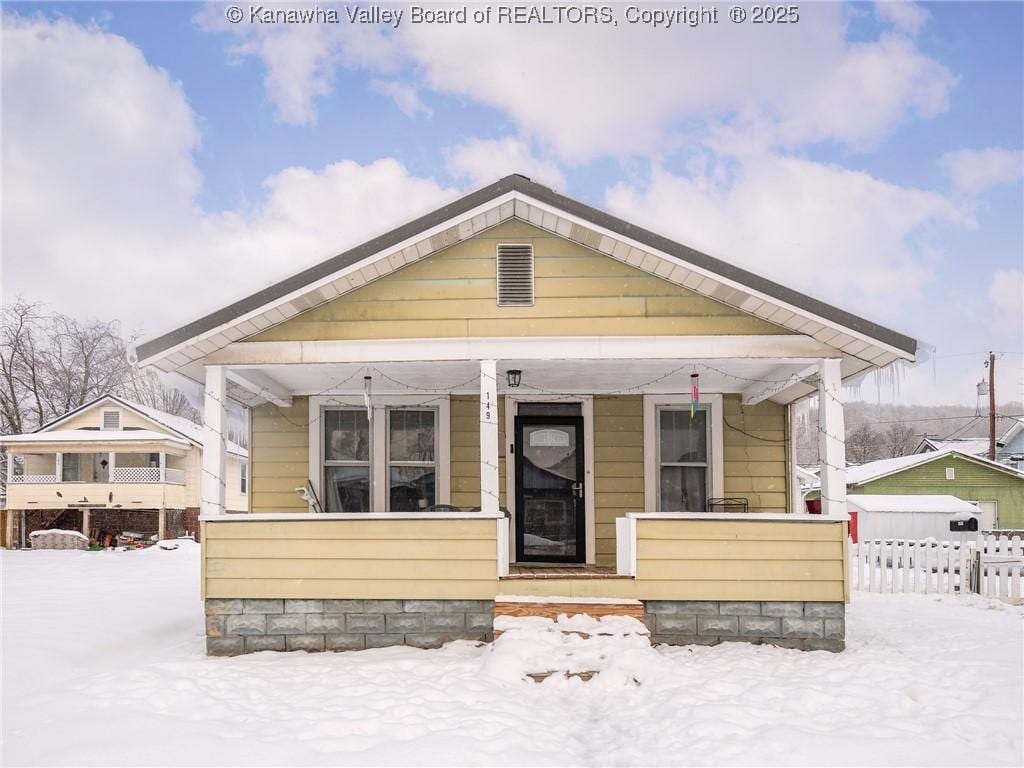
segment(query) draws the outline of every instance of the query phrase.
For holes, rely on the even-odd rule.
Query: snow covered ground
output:
[[[436,652],[396,648],[342,654],[266,653],[233,659],[205,658],[198,587],[198,547],[109,554],[53,551],[2,552],[2,765],[24,765],[1008,765],[1022,765],[1022,688],[1024,656],[1021,609],[982,599],[912,595],[856,595],[848,616],[848,651],[838,655],[742,645],[648,650],[631,645],[610,671],[587,682],[552,678],[540,684],[510,679],[508,657],[496,664],[488,649],[461,642]]]

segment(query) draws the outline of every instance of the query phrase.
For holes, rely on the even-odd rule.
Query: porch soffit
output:
[[[916,341],[739,269],[559,195],[520,176],[512,176],[311,269],[169,334],[139,344],[132,352],[140,365],[153,365],[167,372],[176,371],[200,380],[203,361],[208,355],[346,294],[399,269],[514,218],[519,219],[660,278],[820,342],[843,353],[843,376],[848,377],[901,360],[915,360]],[[787,402],[815,390],[812,384],[798,384],[786,390]],[[232,390],[243,403],[252,399],[245,389],[233,385]],[[324,275],[325,267],[338,267]]]

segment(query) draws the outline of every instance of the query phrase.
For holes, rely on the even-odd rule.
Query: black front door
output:
[[[517,416],[515,421],[516,561],[521,562],[585,563],[583,419],[579,416],[531,416]]]

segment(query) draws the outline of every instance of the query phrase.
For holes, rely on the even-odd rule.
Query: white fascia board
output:
[[[522,193],[517,193],[518,198],[545,212],[553,212],[560,217],[588,228],[600,234],[621,242],[628,246],[657,256],[703,277],[760,299],[764,302],[778,308],[787,310],[796,315],[813,320],[837,331],[865,342],[870,346],[886,350],[900,358],[910,360],[915,359],[903,351],[822,317],[756,290],[744,284],[739,283],[650,246],[558,209],[554,209],[548,205]]]
[[[153,364],[155,360],[166,357],[182,349],[196,344],[200,341],[225,332],[233,326],[252,319],[309,293],[369,267],[392,254],[406,249],[437,234],[474,218],[514,200],[518,193],[510,191],[492,199],[458,216],[444,221],[419,233],[318,280],[304,286],[220,325],[144,360],[136,361],[140,367]],[[155,337],[137,341],[132,350]],[[485,228],[500,223],[500,218],[493,224],[485,223]],[[347,291],[336,291],[337,295],[341,295]],[[360,280],[359,285],[365,284],[367,280]],[[371,240],[383,232],[366,239]],[[475,230],[470,236],[476,235]]]
[[[236,342],[211,355],[208,363],[241,368],[280,364],[367,363],[439,361],[466,361],[488,359],[511,360],[696,359],[772,359],[781,363],[808,364],[821,359],[840,356],[839,351],[808,337],[780,335],[748,335],[744,336],[586,337],[533,337],[361,340],[246,342]]]

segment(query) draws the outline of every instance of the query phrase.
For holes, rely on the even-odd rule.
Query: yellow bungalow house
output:
[[[206,451],[202,479],[203,572],[208,653],[229,654],[266,649],[345,649],[397,644],[432,647],[454,638],[490,639],[495,615],[618,611],[643,617],[657,642],[704,643],[743,639],[806,648],[842,649],[847,581],[842,381],[916,355],[916,341],[551,191],[515,174],[132,350],[137,364],[186,375],[204,386],[206,446],[222,441],[226,404],[233,399],[251,409],[251,515],[227,515],[224,451]],[[792,403],[819,395],[824,515],[803,514],[795,472]]]
[[[202,463],[203,429],[187,419],[109,395],[97,398],[30,433],[0,437],[0,444],[9,453],[6,503],[4,513],[4,544],[9,547],[26,547],[32,531],[53,528],[77,530],[99,545],[125,531],[157,534],[162,538],[190,531],[198,533],[199,485]],[[248,510],[248,459],[246,449],[228,440],[225,446],[225,511],[244,512]]]

